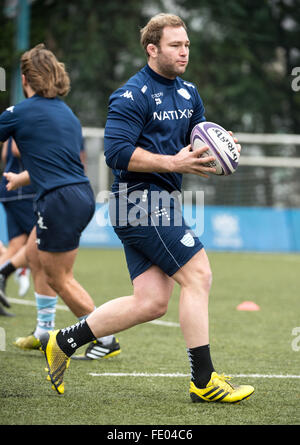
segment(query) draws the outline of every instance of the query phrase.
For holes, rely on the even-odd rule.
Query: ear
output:
[[[158,51],[158,47],[155,45],[151,43],[149,45],[148,43],[146,50],[147,48],[147,52],[149,56],[149,57],[156,58]]]
[[[25,86],[27,85],[27,81],[25,76],[23,73],[21,76],[22,81],[22,85]]]

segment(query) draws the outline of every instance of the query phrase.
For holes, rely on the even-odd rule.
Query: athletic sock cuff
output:
[[[83,320],[67,328],[63,329],[58,332],[56,340],[58,345],[66,355],[70,357],[78,348],[96,339],[89,326],[86,321],[87,320]]]

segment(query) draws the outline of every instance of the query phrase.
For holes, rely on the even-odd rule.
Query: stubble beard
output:
[[[174,79],[178,76],[181,76],[185,72],[187,65],[181,68],[176,66],[175,63],[169,63],[166,61],[161,61],[157,60],[157,67],[162,76],[167,78],[170,79]]]

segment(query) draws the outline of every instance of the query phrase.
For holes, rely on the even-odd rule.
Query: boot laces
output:
[[[233,384],[228,381],[232,379],[230,378],[232,377],[221,374],[213,380],[219,381],[218,382],[219,386],[220,386],[227,391],[229,391],[231,394],[236,388]],[[216,383],[215,381],[214,383]]]

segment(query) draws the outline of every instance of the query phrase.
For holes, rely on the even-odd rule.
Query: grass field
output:
[[[237,405],[215,404],[191,404],[188,392],[190,369],[184,343],[178,323],[178,302],[179,288],[175,288],[167,313],[162,319],[166,324],[147,323],[118,334],[123,352],[116,357],[100,361],[83,362],[73,361],[65,377],[65,394],[61,397],[51,390],[46,378],[44,359],[40,351],[24,352],[12,345],[15,337],[29,334],[35,326],[36,312],[34,305],[12,303],[11,311],[15,313],[15,318],[0,317],[0,325],[6,332],[6,349],[0,352],[0,425],[9,425],[300,425],[300,340],[295,337],[295,328],[300,326],[299,296],[300,282],[300,255],[209,253],[214,279],[210,302],[210,342],[215,369],[228,375],[245,375],[232,380],[252,384],[255,388],[255,394],[248,400]],[[120,250],[95,250],[81,249],[76,262],[75,275],[82,284],[91,294],[98,306],[110,298],[131,294],[131,287],[123,254]],[[60,307],[64,304],[60,299],[56,319],[56,327],[64,327],[76,321],[71,312]],[[247,300],[255,301],[260,307],[260,312],[241,312],[236,310],[236,305]],[[7,293],[11,297],[17,297],[16,285],[11,277],[8,283]],[[32,287],[25,297],[25,301],[34,301]]]

